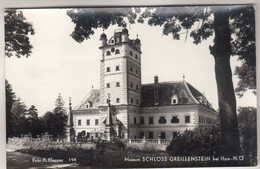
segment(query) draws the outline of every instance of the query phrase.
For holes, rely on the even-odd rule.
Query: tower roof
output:
[[[107,37],[105,33],[103,33],[100,35],[100,39],[107,39]]]

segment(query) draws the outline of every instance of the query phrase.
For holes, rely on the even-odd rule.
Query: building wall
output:
[[[185,105],[174,105],[176,106],[154,107],[142,108],[140,112],[141,113],[136,113],[131,115],[129,121],[129,125],[131,129],[131,137],[134,138],[141,138],[141,132],[145,132],[144,133],[147,139],[149,135],[149,132],[153,132],[153,138],[158,140],[158,136],[162,134],[160,133],[165,131],[166,139],[171,139],[173,136],[173,132],[178,132],[180,133],[187,129],[192,129],[199,125],[197,120],[198,114],[198,110],[197,106]],[[172,123],[171,121],[174,115],[176,117],[180,120],[179,121],[178,123]],[[149,125],[149,117],[153,117],[153,123]],[[190,120],[187,124],[185,121],[185,116],[189,116],[189,120]],[[143,118],[144,122],[144,124],[140,123],[142,118]],[[134,118],[136,118],[136,124],[134,124]],[[162,122],[163,119],[165,119],[166,123]],[[163,123],[159,123],[159,118],[161,122]]]
[[[79,112],[77,113],[73,112],[73,123],[76,134],[77,136],[80,132],[85,131],[87,133],[100,133],[101,118],[100,117],[99,113],[87,113],[87,111],[81,111],[79,114]],[[98,125],[95,124],[95,120],[97,119],[98,121]],[[87,120],[91,121],[89,125],[87,125]],[[81,120],[81,125],[78,124],[79,120]]]

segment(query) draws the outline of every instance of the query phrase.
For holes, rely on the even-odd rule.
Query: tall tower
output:
[[[101,104],[103,105],[107,104],[107,99],[111,100],[111,105],[115,106],[124,105],[135,106],[139,107],[140,104],[141,94],[141,43],[138,38],[134,39],[130,39],[128,31],[126,28],[122,29],[123,28],[114,30],[114,35],[108,41],[106,36],[104,33],[100,35],[101,46],[99,49],[101,49],[100,77],[101,100]]]

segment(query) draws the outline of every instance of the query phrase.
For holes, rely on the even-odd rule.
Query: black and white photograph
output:
[[[6,8],[4,12],[5,60],[6,147],[7,168],[164,168],[187,167],[248,167],[257,166],[257,101],[256,78],[256,32],[255,5],[197,5],[167,6],[128,6],[116,7],[110,6],[94,7],[38,8]]]

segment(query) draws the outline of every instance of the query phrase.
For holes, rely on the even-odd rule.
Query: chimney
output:
[[[154,79],[154,99],[155,105],[159,105],[159,87],[158,76],[155,76]]]

